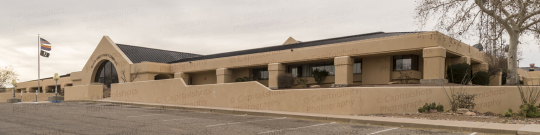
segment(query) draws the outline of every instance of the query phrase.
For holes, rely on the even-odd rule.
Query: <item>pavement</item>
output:
[[[456,135],[510,134],[521,134],[525,133],[538,134],[539,126],[535,125],[504,124],[446,121],[424,120],[397,118],[387,118],[363,116],[350,116],[300,113],[258,110],[236,110],[228,108],[216,108],[140,103],[130,103],[106,100],[101,101],[50,103],[45,102],[35,103],[17,103],[13,104],[5,103],[0,104],[0,135],[55,134],[80,135],[105,134],[115,135],[135,134],[182,134],[186,135],[209,134],[232,134],[236,135],[249,134],[284,135],[311,134],[325,134],[346,135],[350,134],[411,135],[425,134]]]

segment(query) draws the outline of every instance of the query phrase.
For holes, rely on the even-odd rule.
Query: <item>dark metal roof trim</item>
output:
[[[116,43],[116,44],[125,55],[134,63],[140,63],[144,61],[154,62],[159,63],[166,63],[170,61],[187,58],[203,56],[203,55],[189,53],[179,52],[164,50],[149,48],[136,46],[121,44]]]

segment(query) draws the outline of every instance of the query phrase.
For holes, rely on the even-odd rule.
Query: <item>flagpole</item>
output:
[[[36,101],[37,103],[37,99],[38,91],[40,91],[40,80],[41,82],[40,77],[40,37],[38,33],[38,89],[36,91]]]

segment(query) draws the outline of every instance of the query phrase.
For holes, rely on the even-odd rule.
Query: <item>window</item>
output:
[[[329,72],[328,76],[329,75],[335,75],[335,67],[333,62],[328,62],[324,63],[309,64],[299,65],[294,65],[288,66],[288,72],[292,74],[295,77],[311,77],[313,76],[312,72],[317,69],[320,70],[324,70]]]
[[[268,80],[269,76],[268,68],[256,68],[258,69],[253,69],[253,77],[258,80]]]
[[[361,59],[359,60],[355,60],[355,62],[353,66],[353,74],[358,74],[362,73],[362,63]]]
[[[110,61],[104,61],[99,67],[97,71],[95,76],[94,81],[95,82],[103,83],[108,88],[110,88],[112,83],[118,83],[118,75],[114,66]]]
[[[394,56],[393,59],[394,67],[394,71],[409,70],[418,70],[418,56],[416,55],[397,55],[399,56]]]

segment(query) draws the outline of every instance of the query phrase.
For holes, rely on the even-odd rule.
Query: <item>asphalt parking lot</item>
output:
[[[162,135],[204,135],[208,134],[215,135],[221,135],[225,134],[236,135],[340,135],[358,134],[403,135],[471,135],[469,134],[481,135],[481,133],[426,129],[417,129],[356,124],[323,121],[305,120],[292,118],[242,115],[225,114],[180,110],[133,106],[104,103],[76,102],[67,102],[63,103],[24,103],[12,104],[4,103],[0,104],[0,135]]]

